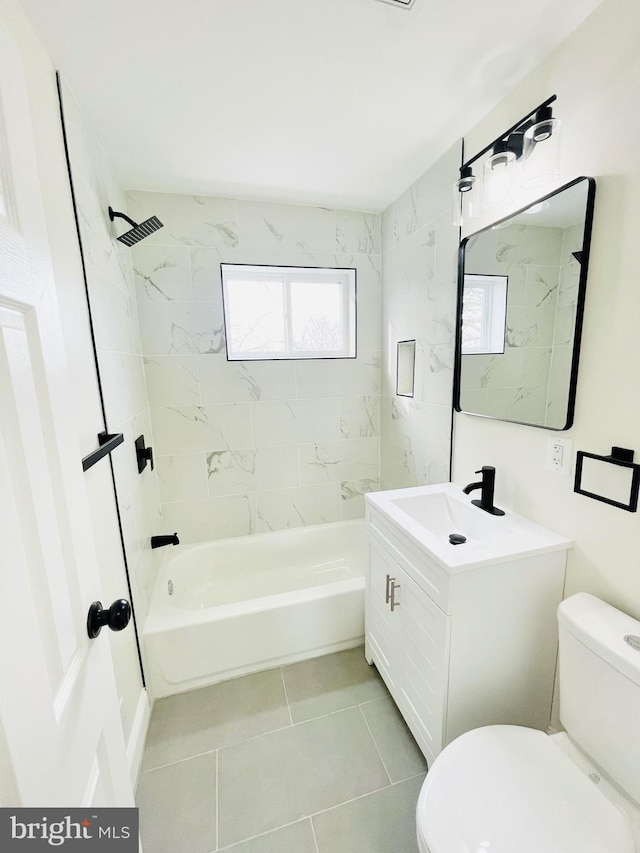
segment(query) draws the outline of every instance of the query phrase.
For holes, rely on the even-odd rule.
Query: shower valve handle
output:
[[[136,453],[138,469],[138,472],[141,473],[149,461],[152,472],[154,468],[153,450],[151,446],[145,446],[145,442],[144,435],[140,435],[134,442]]]
[[[146,447],[141,454],[143,458],[149,461],[152,472],[154,469],[154,464],[153,451],[152,447]]]

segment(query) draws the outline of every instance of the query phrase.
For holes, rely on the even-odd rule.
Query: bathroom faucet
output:
[[[495,477],[495,467],[491,466],[483,466],[480,470],[474,473],[482,473],[482,480],[478,482],[472,483],[464,487],[463,492],[468,494],[477,489],[481,489],[481,500],[473,499],[472,503],[490,514],[501,516],[505,514],[504,511],[494,506],[493,501],[494,497]]]
[[[179,544],[179,539],[177,533],[169,535],[159,535],[151,537],[151,548],[158,548],[167,545],[174,545],[174,546]]]

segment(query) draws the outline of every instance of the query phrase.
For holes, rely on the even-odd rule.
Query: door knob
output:
[[[92,639],[97,637],[100,633],[102,627],[107,626],[114,631],[121,631],[128,625],[131,615],[131,607],[128,601],[124,599],[120,599],[115,601],[108,609],[103,609],[101,601],[96,601],[92,603],[89,609],[87,620],[87,626],[88,636]]]

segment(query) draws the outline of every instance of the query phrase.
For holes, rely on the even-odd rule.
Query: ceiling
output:
[[[380,212],[500,100],[602,1],[598,0],[417,0],[410,10],[374,0],[110,0],[106,3],[76,0],[20,0],[33,25],[78,100],[125,188],[307,203]]]

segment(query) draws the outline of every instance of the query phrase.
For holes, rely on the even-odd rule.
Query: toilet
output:
[[[421,853],[640,853],[640,622],[588,594],[579,592],[561,603],[558,610],[560,718],[565,731],[551,736],[530,728],[507,725],[488,726],[469,731],[451,742],[435,759],[423,785],[416,809],[418,847]]]

